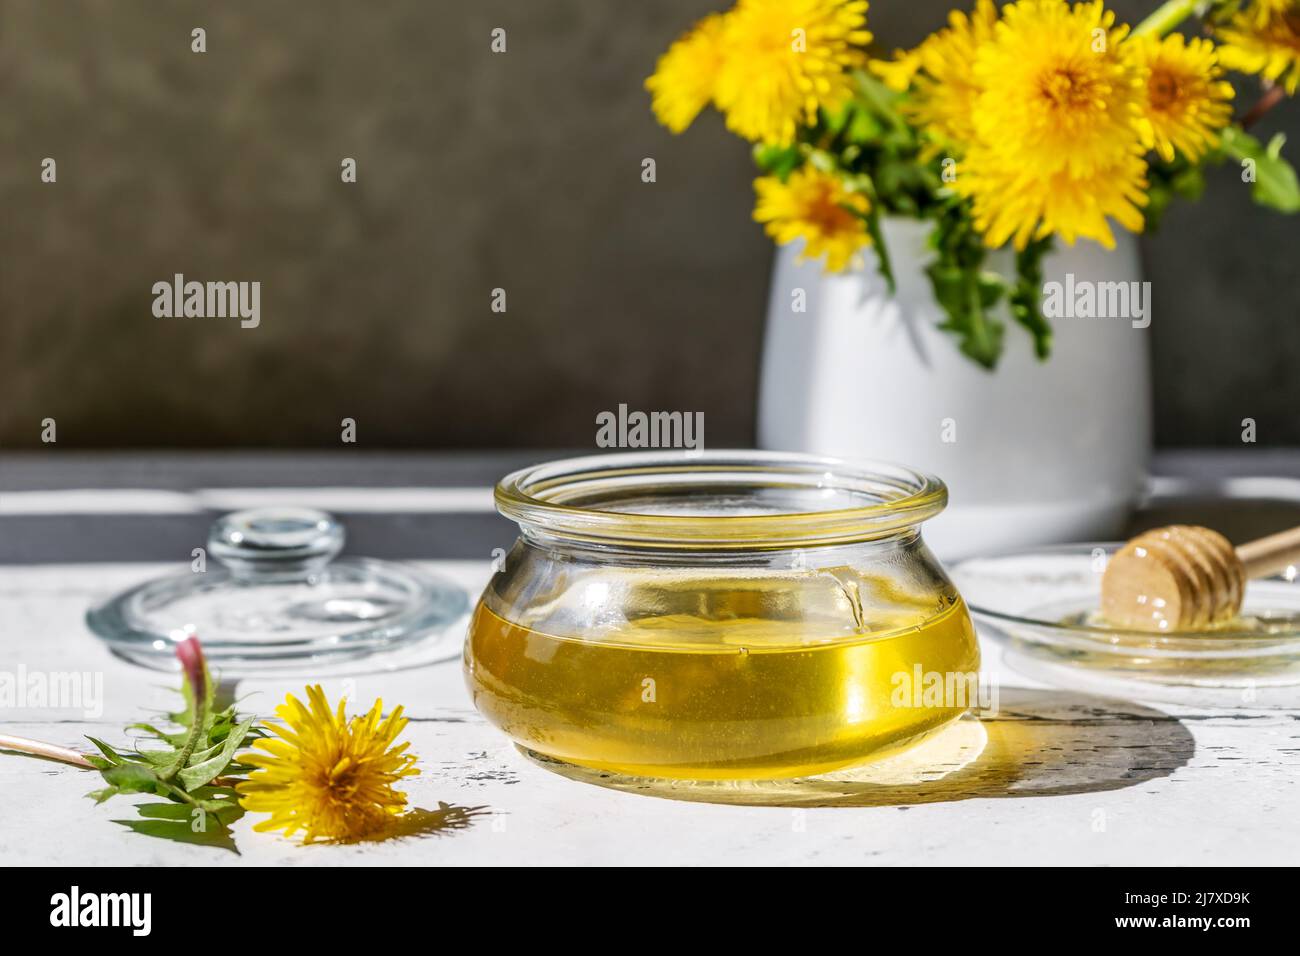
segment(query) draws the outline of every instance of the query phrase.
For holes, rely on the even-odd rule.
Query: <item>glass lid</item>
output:
[[[153,580],[128,590],[87,612],[87,625],[117,653],[136,663],[160,669],[174,668],[173,645],[190,634],[198,634],[211,663],[225,675],[312,670],[324,664],[352,664],[380,652],[421,645],[421,663],[457,656],[461,644],[445,631],[468,607],[467,595],[458,585],[405,564],[365,558],[338,558],[346,537],[343,526],[328,514],[311,509],[277,507],[236,512],[216,520],[210,531],[205,555],[188,571]]]

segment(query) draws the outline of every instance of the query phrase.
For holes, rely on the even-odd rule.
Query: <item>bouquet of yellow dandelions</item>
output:
[[[1040,359],[1051,352],[1051,330],[1041,310],[1042,259],[1056,240],[1090,239],[1112,248],[1115,225],[1135,233],[1153,228],[1173,196],[1198,197],[1206,164],[1238,162],[1257,202],[1284,212],[1300,211],[1300,189],[1294,169],[1281,157],[1282,136],[1264,145],[1246,131],[1261,115],[1300,86],[1300,0],[1168,0],[1131,31],[1098,1],[1018,0],[998,8],[992,0],[977,0],[969,13],[953,11],[946,27],[886,60],[871,55],[866,0],[739,0],[731,11],[706,17],[669,48],[646,83],[657,119],[678,134],[709,104],[721,111],[729,129],[753,143],[757,167],[755,219],[778,244],[802,240],[802,258],[821,259],[829,272],[859,264],[869,246],[891,291],[894,277],[880,227],[882,214],[932,221],[930,277],[935,297],[964,354],[990,370],[1001,354],[1004,324],[996,315],[1001,304],[1032,336]],[[1229,70],[1256,76],[1264,89],[1257,102],[1234,119],[1234,88],[1226,77]],[[1016,275],[1006,278],[985,267],[989,249],[1014,247]],[[1189,39],[1173,30],[1195,17],[1207,35]]]

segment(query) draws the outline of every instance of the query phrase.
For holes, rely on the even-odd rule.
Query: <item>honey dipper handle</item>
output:
[[[1245,577],[1251,579],[1267,576],[1278,573],[1293,565],[1300,565],[1300,526],[1241,545],[1236,548],[1236,552],[1243,565]]]

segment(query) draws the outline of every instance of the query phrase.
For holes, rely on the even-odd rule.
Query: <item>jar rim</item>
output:
[[[672,549],[764,549],[838,545],[890,536],[912,528],[943,510],[947,502],[947,488],[939,478],[897,464],[780,452],[728,450],[701,452],[664,451],[615,453],[564,459],[524,468],[505,476],[494,489],[497,510],[527,532],[608,545],[660,546]],[[862,502],[845,507],[811,508],[795,503],[789,508],[778,507],[783,500],[795,502],[800,495],[836,503],[835,499]],[[656,493],[677,507],[651,509]],[[753,498],[750,508],[730,507],[739,505],[746,492]]]

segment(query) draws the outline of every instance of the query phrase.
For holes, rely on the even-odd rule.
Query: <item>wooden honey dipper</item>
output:
[[[1273,575],[1300,561],[1300,526],[1234,548],[1222,534],[1202,526],[1178,525],[1149,530],[1131,540],[1108,561],[1101,584],[1101,612],[1113,625],[1151,631],[1176,631],[1208,628],[1229,620],[1241,610],[1246,580]]]

